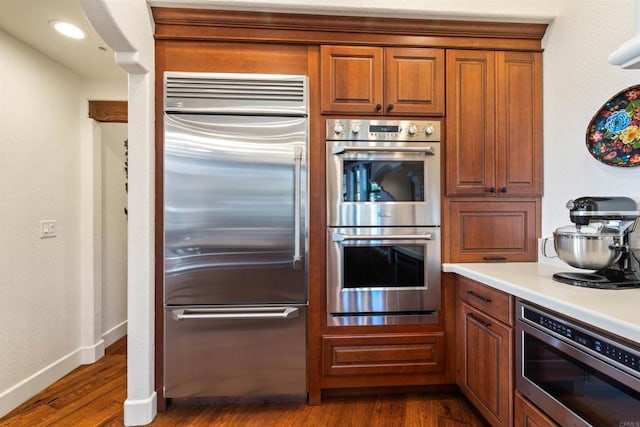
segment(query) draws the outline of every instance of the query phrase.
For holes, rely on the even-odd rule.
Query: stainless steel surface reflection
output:
[[[254,311],[250,312],[253,317],[241,317],[250,307],[235,307],[239,314],[236,319],[229,314],[230,307],[224,308],[227,318],[213,316],[219,307],[194,307],[202,315],[207,310],[211,310],[211,317],[175,320],[174,311],[188,312],[193,307],[183,306],[178,308],[168,307],[165,311],[165,332],[171,341],[165,352],[165,364],[168,368],[164,387],[172,397],[214,397],[231,401],[256,400],[306,400],[306,341],[300,338],[306,336],[307,305],[287,306],[287,310],[296,310],[295,316],[277,317],[267,312],[262,318]]]
[[[640,419],[640,348],[625,340],[566,317],[529,304],[524,301],[516,300],[516,389],[561,426],[589,427],[594,426],[616,426],[635,425]]]
[[[441,305],[440,272],[440,227],[402,227],[370,228],[340,227],[328,229],[327,239],[328,243],[327,268],[328,275],[327,298],[328,315],[332,323],[353,324],[355,320],[349,316],[386,316],[397,315],[398,321],[387,322],[394,323],[410,322],[411,316],[426,315],[433,317],[433,311],[439,310]],[[377,319],[364,319],[363,321],[376,323]],[[339,321],[343,317],[344,322]]]
[[[306,300],[305,270],[292,268],[296,241],[304,243],[305,236],[303,226],[296,232],[294,212],[295,174],[294,147],[305,143],[307,122],[305,117],[219,116],[185,114],[165,117],[165,295],[165,304],[197,304],[203,301],[234,304],[269,302],[297,302]],[[306,160],[302,158],[300,168],[301,177],[300,222],[306,224]]]
[[[306,76],[211,73],[165,72],[164,157],[164,336],[163,397],[181,399],[200,398],[227,401],[306,400],[307,259],[308,201],[307,157],[308,149],[308,80]]]
[[[440,125],[439,121],[357,120],[332,120],[326,122],[326,140],[327,220],[328,226],[431,226],[440,224]],[[426,128],[432,133],[426,134]]]
[[[424,324],[437,322],[441,304],[440,277],[441,273],[440,236],[440,122],[436,120],[400,120],[326,119],[327,209],[327,320],[329,325],[354,326],[361,325]]]
[[[618,261],[622,255],[623,235],[610,233],[610,234],[599,233],[591,234],[575,232],[567,232],[557,231],[553,233],[554,239],[554,246],[559,258],[571,266],[578,268],[598,270],[609,266]]]

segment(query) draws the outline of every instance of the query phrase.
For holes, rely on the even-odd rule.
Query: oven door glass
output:
[[[615,379],[572,357],[560,350],[527,333],[523,333],[523,377],[589,424],[595,426],[640,426],[640,394]],[[533,399],[545,411],[544,405]],[[566,420],[556,420],[561,423]]]
[[[440,249],[439,228],[433,227],[411,228],[407,227],[395,228],[340,228],[328,230],[329,245],[327,262],[328,272],[328,308],[330,314],[340,313],[345,314],[400,313],[432,311],[440,309]]]
[[[329,226],[408,226],[412,225],[429,226],[440,226],[440,148],[438,143],[407,147],[399,143],[392,147],[374,145],[365,147],[359,146],[347,147],[335,141],[329,141],[327,145],[327,222]]]
[[[343,289],[364,288],[387,288],[424,287],[424,258],[425,250],[424,245],[397,244],[374,246],[355,246],[343,248],[344,261],[343,266]]]
[[[343,160],[343,189],[342,202],[361,202],[365,201],[374,202],[424,202],[424,161],[373,160]]]

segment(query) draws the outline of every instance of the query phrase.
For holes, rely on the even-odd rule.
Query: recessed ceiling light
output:
[[[85,32],[78,27],[72,24],[62,21],[57,20],[53,20],[48,23],[55,29],[55,30],[64,35],[71,38],[78,39],[85,39]]]

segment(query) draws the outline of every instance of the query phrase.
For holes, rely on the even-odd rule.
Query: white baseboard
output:
[[[83,354],[83,349],[78,349],[60,359],[6,390],[0,392],[0,417],[4,416],[32,397],[72,371],[82,364]]]
[[[81,365],[94,363],[105,355],[105,348],[112,344],[127,334],[127,321],[124,321],[103,334],[102,339],[93,345],[81,347],[56,361],[6,390],[0,392],[0,417],[4,416],[35,395],[63,377]],[[155,398],[154,396],[153,411],[155,417]]]
[[[91,346],[85,346],[80,348],[81,356],[81,362],[83,365],[90,364],[94,363],[103,357],[105,353],[105,344],[104,340],[100,340],[100,341]]]
[[[157,395],[155,391],[146,399],[140,399],[136,400],[128,399],[124,401],[124,426],[142,426],[151,423],[157,414]]]
[[[110,345],[114,343],[127,334],[127,321],[125,320],[119,324],[102,334],[102,340],[103,338],[105,348],[109,347]]]

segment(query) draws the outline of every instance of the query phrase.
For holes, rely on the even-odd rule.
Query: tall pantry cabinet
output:
[[[540,202],[542,191],[542,61],[541,52],[482,51],[475,50],[448,50],[446,54],[446,103],[447,119],[446,132],[445,217],[450,219],[448,232],[450,244],[445,256],[452,262],[535,261],[536,255]]]

